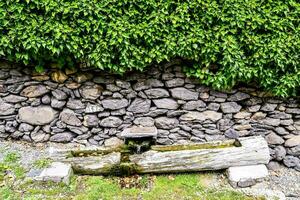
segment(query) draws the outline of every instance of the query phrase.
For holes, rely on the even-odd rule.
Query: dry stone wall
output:
[[[122,142],[119,137],[122,130],[133,125],[142,126],[156,126],[158,130],[158,144],[165,144],[196,142],[201,142],[258,135],[262,135],[268,141],[274,165],[279,161],[286,166],[300,170],[300,110],[298,101],[294,99],[278,99],[256,91],[250,88],[241,88],[227,92],[220,92],[212,90],[185,76],[179,64],[169,63],[163,66],[155,66],[144,72],[130,72],[123,76],[114,75],[95,70],[71,70],[59,71],[53,68],[42,74],[36,74],[31,69],[1,61],[0,66],[0,137],[4,139],[10,138],[38,143],[49,141],[53,142],[66,143],[74,142],[89,145],[112,145]]]

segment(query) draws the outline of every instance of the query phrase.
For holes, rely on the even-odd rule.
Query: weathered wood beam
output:
[[[259,136],[250,137],[237,139],[241,146],[233,146],[222,148],[214,148],[171,151],[149,151],[142,154],[136,154],[129,157],[130,161],[135,164],[141,173],[168,173],[187,172],[225,169],[232,166],[238,166],[262,164],[268,164],[270,157],[268,145],[264,138]]]

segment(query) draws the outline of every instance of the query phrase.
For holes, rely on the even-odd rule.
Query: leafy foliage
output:
[[[0,55],[14,61],[21,61],[27,64],[34,64],[39,70],[49,61],[57,63],[62,67],[71,66],[80,62],[84,62],[91,66],[120,73],[135,69],[142,70],[151,64],[178,57],[191,61],[193,65],[185,67],[187,74],[199,78],[202,83],[212,86],[217,89],[228,89],[239,83],[245,83],[254,82],[259,86],[278,95],[284,96],[295,95],[300,85],[300,74],[299,70],[300,58],[300,4],[298,0],[171,0],[35,0],[6,0],[0,2]]]

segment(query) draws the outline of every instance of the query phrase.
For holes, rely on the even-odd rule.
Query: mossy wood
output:
[[[267,143],[263,137],[259,136],[252,137],[242,138],[235,140],[221,141],[187,145],[175,145],[159,146],[161,145],[152,146],[150,151],[140,154],[129,153],[124,147],[120,148],[114,148],[110,151],[106,149],[94,149],[60,150],[56,151],[55,158],[63,162],[71,163],[75,173],[86,174],[103,174],[126,175],[134,173],[167,173],[190,172],[225,169],[232,166],[254,165],[259,164],[266,164],[269,162],[270,156]],[[76,153],[73,152],[80,152],[80,154]],[[61,156],[56,156],[60,154],[61,152]]]
[[[209,148],[209,143],[206,142],[207,148],[194,149],[194,145],[192,150],[175,150],[159,152],[160,151],[149,151],[142,154],[131,155],[129,159],[139,167],[141,173],[166,173],[189,172],[225,169],[232,166],[238,166],[262,164],[268,164],[270,157],[268,145],[264,138],[260,136],[250,137],[238,139],[240,146],[234,146],[224,147],[220,142],[220,148]]]

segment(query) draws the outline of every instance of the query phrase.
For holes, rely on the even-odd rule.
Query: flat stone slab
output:
[[[260,182],[265,179],[268,175],[268,171],[266,166],[262,164],[258,165],[242,166],[233,167],[229,167],[227,170],[227,173],[229,181],[230,184],[234,187],[248,187],[254,185],[258,182]]]
[[[125,139],[136,138],[147,138],[151,137],[153,138],[157,138],[157,128],[155,127],[131,127],[126,129],[121,133],[121,137]]]
[[[39,181],[51,181],[56,183],[60,183],[61,182],[69,185],[71,177],[73,173],[73,171],[71,165],[72,164],[67,164],[59,162],[53,162],[49,167],[44,169],[39,175],[34,178],[34,180]]]

